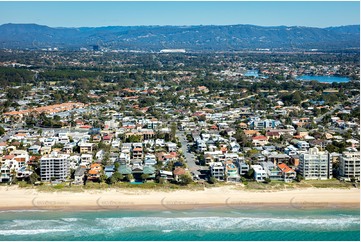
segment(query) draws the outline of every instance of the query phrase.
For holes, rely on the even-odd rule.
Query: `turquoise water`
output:
[[[244,76],[249,77],[259,77],[259,73],[258,70],[248,70],[244,75]]]
[[[76,212],[22,211],[0,212],[0,240],[34,240],[38,241],[47,240],[158,240],[178,241],[183,240],[267,240],[295,240],[299,241],[306,240],[328,240],[349,240],[360,241],[360,219],[359,210],[318,210],[296,209],[259,209],[247,210],[227,208],[228,209],[203,209],[176,211],[108,211]]]
[[[346,77],[328,76],[314,76],[305,75],[295,78],[298,80],[304,80],[308,81],[315,80],[319,82],[330,83],[336,82],[337,83],[342,83],[349,82],[350,80],[350,79]]]

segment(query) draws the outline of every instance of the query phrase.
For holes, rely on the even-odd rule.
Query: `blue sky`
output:
[[[9,23],[33,23],[57,27],[92,27],[121,25],[125,26],[144,25],[206,25],[251,24],[263,26],[277,26],[281,25],[292,26],[302,26],[321,27],[360,24],[360,3],[356,1],[349,2],[341,1],[322,1],[318,2],[308,1],[304,2],[286,1],[277,2],[273,1],[262,2],[258,1],[218,2],[176,2],[171,2],[0,2],[0,24]]]

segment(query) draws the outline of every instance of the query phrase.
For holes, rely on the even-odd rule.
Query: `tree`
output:
[[[110,185],[115,184],[116,183],[116,179],[112,176],[110,178],[109,176],[106,180],[106,183]]]
[[[213,177],[210,177],[208,181],[209,181],[210,184],[213,184],[217,183],[217,179],[216,178],[212,176]]]
[[[124,176],[117,171],[115,171],[112,176],[115,180],[117,182],[118,182],[124,179]]]
[[[104,166],[108,165],[109,160],[110,156],[109,152],[106,152],[103,157],[102,161],[101,162],[102,165]]]
[[[246,142],[247,142],[247,137],[244,132],[243,130],[239,129],[237,129],[236,134],[232,137],[236,138],[237,142],[241,144],[242,144],[243,148],[244,147]]]
[[[299,182],[300,182],[304,179],[302,175],[298,173],[297,173],[296,177],[296,181]]]
[[[5,130],[1,125],[0,127],[0,135],[4,135],[6,131]]]
[[[191,176],[188,174],[182,174],[184,175],[180,175],[179,178],[179,183],[182,185],[187,185],[191,183],[193,181]]]
[[[247,179],[244,177],[242,177],[240,178],[242,183],[245,185],[249,184],[248,183]]]
[[[149,178],[149,174],[142,174],[141,177],[143,181],[145,181]]]
[[[29,184],[33,184],[38,181],[39,175],[35,173],[37,172],[33,172],[27,179],[27,183]]]
[[[245,175],[246,178],[250,179],[254,177],[254,169],[251,168]]]
[[[165,184],[166,183],[166,179],[161,177],[158,179],[158,183],[161,184]]]
[[[264,179],[264,182],[268,184],[269,183],[271,182],[271,179],[267,177]]]
[[[104,172],[104,170],[102,170],[98,181],[99,183],[103,182],[107,180],[107,178]]]
[[[177,128],[177,125],[174,121],[171,125],[171,135],[170,139],[174,142],[175,141],[175,137]]]
[[[126,177],[127,181],[129,181],[129,182],[134,179],[133,175],[131,174],[127,174]]]
[[[126,142],[134,143],[141,142],[142,137],[139,135],[133,135],[129,136],[126,140]]]

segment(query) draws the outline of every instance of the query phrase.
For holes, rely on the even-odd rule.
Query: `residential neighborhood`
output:
[[[68,77],[62,77],[63,81],[43,81],[49,84],[16,86],[1,89],[3,106],[1,120],[2,130],[0,148],[1,175],[0,182],[10,184],[25,182],[32,184],[68,184],[85,186],[90,183],[106,183],[110,185],[118,183],[142,184],[147,183],[170,183],[184,185],[192,183],[205,184],[246,184],[250,182],[264,183],[277,182],[292,183],[310,180],[326,180],[337,179],[343,182],[360,182],[360,144],[359,93],[357,80],[347,83],[325,83],[295,80],[292,75],[308,74],[327,75],[346,69],[336,61],[326,66],[313,66],[312,62],[293,62],[289,64],[240,62],[234,61],[224,70],[213,71],[202,78],[196,71],[156,71],[130,72],[134,80],[125,85],[108,82],[101,82],[83,77],[69,83]],[[170,59],[173,54],[163,53],[156,57]],[[96,55],[110,55],[105,58],[113,58],[115,54],[103,52]],[[359,75],[359,67],[348,75]],[[284,79],[274,80],[282,71]],[[184,61],[189,61],[190,56],[182,54]],[[253,76],[255,68],[263,71]],[[52,52],[53,57],[58,56],[60,52]],[[223,58],[214,57],[211,63]],[[229,60],[230,56],[224,56],[223,61]],[[237,86],[230,84],[238,79]],[[133,63],[131,58],[123,62]],[[7,62],[2,62],[2,66],[8,66]],[[65,64],[72,66],[74,62]]]

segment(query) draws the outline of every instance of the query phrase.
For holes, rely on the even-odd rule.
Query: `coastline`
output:
[[[208,188],[201,191],[194,191],[184,190],[167,192],[163,191],[136,189],[117,189],[113,188],[104,190],[89,190],[82,192],[40,192],[35,189],[26,189],[15,187],[0,187],[0,211],[41,210],[68,211],[127,210],[182,210],[205,209],[220,208],[241,209],[255,209],[259,208],[282,209],[353,209],[360,208],[360,189],[355,188],[347,189],[323,188],[310,188],[276,191],[259,191],[237,190],[232,186],[224,187]]]

